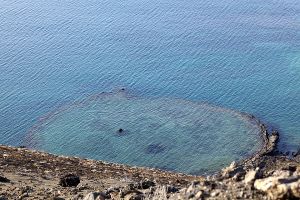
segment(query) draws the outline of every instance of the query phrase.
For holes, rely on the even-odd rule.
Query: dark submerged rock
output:
[[[74,174],[67,174],[69,175],[65,175],[65,176],[60,178],[60,180],[59,185],[63,187],[76,187],[80,182],[80,177]]]
[[[161,144],[151,144],[149,145],[148,145],[145,151],[147,154],[156,154],[164,152],[166,149],[166,147]]]
[[[128,134],[128,132],[121,128],[116,131],[116,136],[124,136]]]

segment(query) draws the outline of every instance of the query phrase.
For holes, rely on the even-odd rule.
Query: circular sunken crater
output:
[[[44,150],[55,154],[72,155],[135,166],[152,167],[191,174],[208,173],[216,171],[233,161],[242,159],[254,153],[261,147],[260,128],[254,119],[238,112],[204,103],[194,102],[184,100],[167,98],[149,98],[133,97],[122,91],[115,93],[102,93],[64,106],[40,118],[39,122],[30,129],[25,140],[26,144],[34,148]]]

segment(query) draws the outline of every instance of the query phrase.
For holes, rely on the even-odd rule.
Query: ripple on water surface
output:
[[[261,145],[259,133],[260,129],[257,123],[241,113],[207,104],[176,99],[158,98],[143,98],[133,97],[123,92],[115,93],[102,93],[63,107],[41,118],[39,122],[29,132],[26,138],[26,142],[29,146],[57,154],[72,155],[132,165],[152,167],[193,174],[201,174],[215,171],[235,160],[245,158],[259,149]]]

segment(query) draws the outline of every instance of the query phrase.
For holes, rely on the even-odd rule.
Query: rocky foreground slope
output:
[[[81,200],[108,199],[116,200],[123,199],[127,200],[150,199],[271,199],[300,199],[300,156],[295,153],[290,158],[276,151],[276,143],[278,140],[278,133],[273,133],[269,135],[264,127],[262,127],[262,134],[265,144],[261,151],[246,160],[237,163],[233,162],[230,166],[224,169],[220,173],[207,177],[193,176],[182,174],[171,173],[153,169],[129,167],[128,166],[72,157],[57,156],[24,148],[17,148],[4,146],[0,146],[0,200],[11,199],[54,199],[58,200],[67,199]]]

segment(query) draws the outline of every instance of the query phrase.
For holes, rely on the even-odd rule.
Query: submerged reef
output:
[[[201,173],[214,173],[233,160],[240,160],[246,158],[259,151],[262,145],[260,133],[261,131],[260,122],[253,117],[233,110],[204,103],[171,98],[150,98],[138,97],[128,94],[125,89],[117,92],[97,94],[75,102],[64,105],[40,118],[38,122],[28,131],[24,143],[28,147],[62,155],[74,155],[89,158],[137,166],[152,167],[163,169],[167,168],[175,171],[197,175]]]

